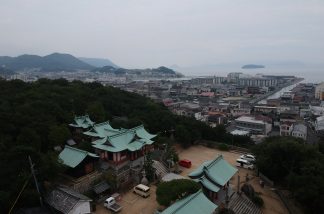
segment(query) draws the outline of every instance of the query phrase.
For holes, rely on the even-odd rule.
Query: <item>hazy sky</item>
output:
[[[240,62],[254,63],[267,60],[296,60],[308,63],[317,63],[324,62],[324,0],[0,0],[0,55],[16,56],[24,53],[44,55],[54,52],[70,53],[76,56],[109,58],[118,65],[126,67],[151,67],[176,64],[180,66],[191,66],[195,65]]]

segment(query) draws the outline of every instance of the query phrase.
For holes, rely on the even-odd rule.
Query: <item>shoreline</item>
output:
[[[291,86],[299,83],[303,81],[305,79],[303,78],[297,78],[296,80],[290,83],[288,83],[281,87],[262,96],[257,98],[250,101],[250,104],[266,104],[266,102],[270,96],[271,96],[281,91],[282,90]]]

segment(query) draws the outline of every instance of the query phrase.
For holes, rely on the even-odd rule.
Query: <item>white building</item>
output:
[[[269,123],[261,119],[258,119],[252,116],[241,116],[235,120],[237,130],[238,129],[248,131],[253,134],[262,134],[267,135],[272,129],[272,124]]]
[[[303,124],[295,124],[292,131],[292,136],[295,137],[302,138],[304,140],[308,139],[307,138],[307,126]]]

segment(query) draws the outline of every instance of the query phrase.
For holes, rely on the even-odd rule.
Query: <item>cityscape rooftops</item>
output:
[[[242,116],[236,119],[235,120],[235,121],[240,122],[254,123],[261,124],[265,124],[264,120],[258,119],[256,117],[250,116]]]

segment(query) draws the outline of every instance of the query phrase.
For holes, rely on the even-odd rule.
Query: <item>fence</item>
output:
[[[273,187],[274,187],[274,182],[260,172],[259,171],[259,176],[268,186]]]

